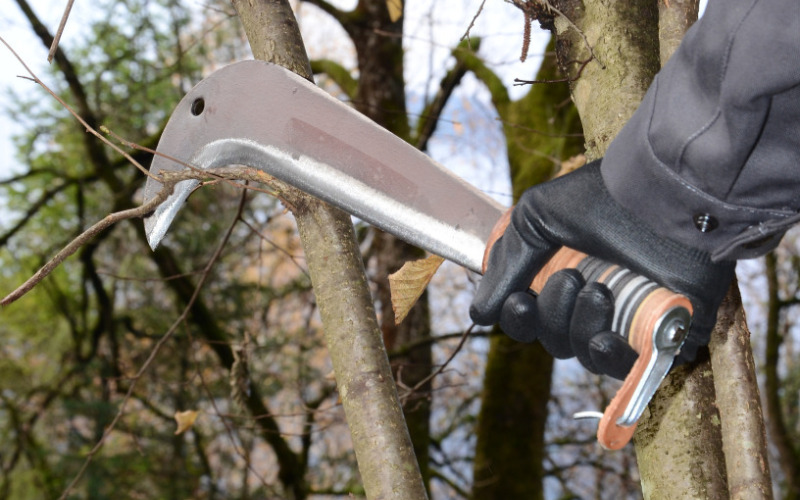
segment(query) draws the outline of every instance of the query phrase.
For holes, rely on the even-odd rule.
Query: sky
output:
[[[14,152],[11,140],[12,135],[21,133],[22,129],[7,116],[6,110],[10,98],[8,88],[18,92],[29,92],[37,86],[33,82],[19,78],[18,75],[26,75],[25,70],[6,46],[0,44],[0,179],[7,177],[13,172],[19,170],[19,165],[14,158]],[[33,33],[16,4],[7,0],[6,7],[0,10],[0,35],[41,78],[47,65],[47,50]],[[36,13],[51,30],[55,32],[66,4],[66,0],[33,0],[31,4]],[[62,40],[67,44],[76,37],[77,25],[68,23]],[[73,12],[77,18],[86,15],[85,0],[76,0]]]

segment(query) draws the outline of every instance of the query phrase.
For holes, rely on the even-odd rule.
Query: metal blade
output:
[[[157,148],[158,152],[204,169],[236,164],[254,167],[340,208],[410,243],[478,272],[490,232],[505,210],[501,205],[422,153],[316,86],[279,66],[259,61],[245,61],[225,67],[202,81],[187,94],[173,112]],[[174,193],[144,223],[151,248],[157,246],[197,181],[185,181],[177,186]],[[156,155],[150,169],[154,175],[163,170],[182,170],[185,166]],[[148,177],[144,192],[145,203],[161,189],[161,184]]]

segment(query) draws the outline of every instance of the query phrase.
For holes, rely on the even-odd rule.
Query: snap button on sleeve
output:
[[[712,231],[717,228],[719,224],[717,219],[709,214],[698,214],[694,216],[693,221],[696,228],[702,233],[707,233]]]

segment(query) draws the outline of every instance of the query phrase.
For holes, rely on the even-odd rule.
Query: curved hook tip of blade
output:
[[[151,249],[155,250],[166,234],[171,224],[182,207],[189,195],[200,182],[196,180],[188,180],[180,182],[176,185],[172,194],[155,210],[153,214],[145,218],[144,221],[146,236]]]

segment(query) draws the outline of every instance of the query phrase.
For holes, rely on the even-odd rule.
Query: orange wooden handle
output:
[[[660,321],[671,310],[676,307],[685,307],[691,316],[693,310],[689,299],[682,295],[648,282],[642,287],[643,278],[638,277],[640,290],[645,289],[643,293],[622,293],[620,297],[615,294],[615,323],[622,331],[618,331],[640,355],[604,414],[599,426],[597,436],[601,445],[608,449],[619,449],[629,442],[637,425],[623,426],[616,423],[622,416],[643,376],[653,354],[653,337]],[[587,254],[562,246],[542,268],[533,280],[530,288],[537,293],[541,291],[549,277],[560,270],[568,268],[578,268],[585,259],[589,258]],[[482,263],[483,271],[486,271],[491,248],[505,231],[510,221],[511,209],[509,209],[496,224],[489,238]],[[630,271],[622,270],[617,266],[606,264],[594,267],[600,270],[593,276],[594,280],[608,285],[622,274],[627,274],[628,283],[634,275]]]

